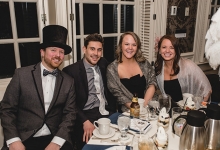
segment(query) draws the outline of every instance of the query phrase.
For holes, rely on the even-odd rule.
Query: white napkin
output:
[[[135,130],[139,132],[141,130],[135,125],[137,124],[135,124],[133,119],[131,119],[130,128],[131,130]],[[144,128],[143,134],[144,132],[144,134],[152,128],[152,124],[151,126],[150,122],[146,121],[147,123]]]
[[[126,146],[115,146],[111,147],[106,149],[107,150],[125,150],[126,148]]]

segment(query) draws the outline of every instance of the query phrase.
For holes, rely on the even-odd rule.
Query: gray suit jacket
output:
[[[35,134],[45,123],[53,135],[60,137],[71,143],[71,134],[75,120],[76,116],[75,97],[75,91],[74,82],[72,78],[65,73],[59,70],[58,76],[56,78],[55,88],[54,91],[54,95],[48,110],[45,115],[44,103],[44,99],[42,87],[41,73],[40,62],[36,65],[29,66],[27,67],[23,67],[15,70],[15,73],[13,77],[6,90],[5,94],[1,103],[1,111],[0,115],[1,119],[1,124],[3,128],[4,138],[5,141],[15,137],[20,137],[22,141],[24,141]]]

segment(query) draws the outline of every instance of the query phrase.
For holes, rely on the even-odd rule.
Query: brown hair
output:
[[[180,59],[180,54],[181,54],[178,47],[178,42],[176,38],[174,37],[176,36],[170,35],[164,35],[160,40],[158,43],[158,49],[159,49],[157,53],[157,58],[155,64],[155,69],[156,75],[159,75],[161,73],[163,64],[163,58],[159,52],[160,52],[161,45],[164,39],[166,39],[170,40],[174,48],[176,54],[174,58],[172,70],[173,68],[174,72],[174,73],[170,75],[173,76],[174,76],[178,74],[180,69],[178,63]]]
[[[84,45],[87,49],[87,47],[90,41],[96,41],[102,43],[102,47],[104,47],[104,39],[100,34],[96,33],[92,34],[91,34],[87,36],[84,40]]]
[[[126,35],[131,35],[134,39],[137,45],[137,51],[135,55],[134,56],[135,60],[138,62],[145,62],[146,60],[144,56],[142,54],[141,47],[141,43],[139,37],[133,32],[128,31],[128,32],[123,33],[120,37],[119,44],[118,42],[117,48],[115,53],[115,57],[119,63],[122,63],[122,44],[123,40]]]

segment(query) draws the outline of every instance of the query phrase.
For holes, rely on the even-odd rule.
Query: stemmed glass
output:
[[[148,103],[150,113],[150,117],[149,115],[150,119],[156,120],[154,119],[158,119],[157,118],[156,112],[159,110],[160,104],[156,98],[152,98]]]
[[[122,140],[126,140],[130,137],[127,136],[127,131],[129,130],[130,120],[131,120],[129,116],[126,116],[122,114],[123,115],[119,115],[118,117],[117,124],[118,122],[118,127],[121,133],[120,139]]]
[[[139,119],[137,118],[133,118],[133,120],[135,124],[138,128],[139,130],[140,136],[141,138],[141,134],[142,134],[144,129],[148,123],[145,119],[144,115],[142,118],[140,115]]]
[[[159,95],[158,100],[160,107],[159,105],[160,109],[159,107],[160,111],[164,106],[166,109],[167,114],[170,110],[171,108],[171,96],[167,94],[168,95]]]

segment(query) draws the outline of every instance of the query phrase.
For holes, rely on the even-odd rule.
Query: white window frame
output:
[[[15,60],[16,64],[16,68],[20,68],[21,66],[19,50],[19,43],[34,42],[41,42],[42,36],[42,29],[44,25],[41,19],[41,14],[43,14],[42,5],[42,0],[0,0],[0,2],[9,2],[9,7],[11,19],[12,35],[12,39],[0,39],[0,44],[12,44],[12,42],[14,46]],[[39,37],[37,38],[19,38],[18,40],[17,32],[16,21],[15,17],[14,2],[36,2],[38,18],[38,23]],[[3,78],[5,79],[0,79],[1,91],[5,91],[5,90],[11,79],[12,78]],[[0,97],[1,99],[1,94]]]
[[[154,48],[155,44],[155,39],[156,37],[160,37],[166,34],[166,28],[167,14],[167,10],[168,0],[142,0],[138,2],[139,10],[139,17],[137,21],[139,26],[138,31],[141,40],[142,46],[142,52],[149,62],[154,61],[155,61],[156,57],[156,53]],[[155,19],[153,18],[156,17]]]
[[[137,11],[138,1],[136,0],[133,1],[135,2],[127,1],[119,1],[121,0],[115,1],[97,0],[75,0],[75,3],[79,3],[80,12],[79,14],[81,19],[80,20],[80,35],[76,35],[76,34],[73,36],[77,38],[76,39],[80,39],[81,44],[80,42],[81,48],[84,44],[84,39],[87,35],[84,34],[83,17],[83,5],[84,3],[89,4],[99,4],[99,11],[100,9],[99,18],[99,23],[100,29],[99,27],[99,32],[102,36],[103,37],[117,37],[117,41],[119,41],[119,39],[122,33],[120,32],[121,26],[120,27],[121,15],[121,5],[134,5],[134,32],[137,33],[137,15],[138,17]],[[103,4],[117,4],[117,11],[118,9],[117,16],[117,33],[112,33],[104,34],[103,31]],[[76,62],[76,60],[77,60],[75,56],[74,58],[74,62]],[[81,53],[81,57],[83,57],[83,53]],[[76,47],[75,50],[75,55],[76,57]],[[75,42],[77,40],[73,41]],[[75,33],[77,32],[73,32]]]

